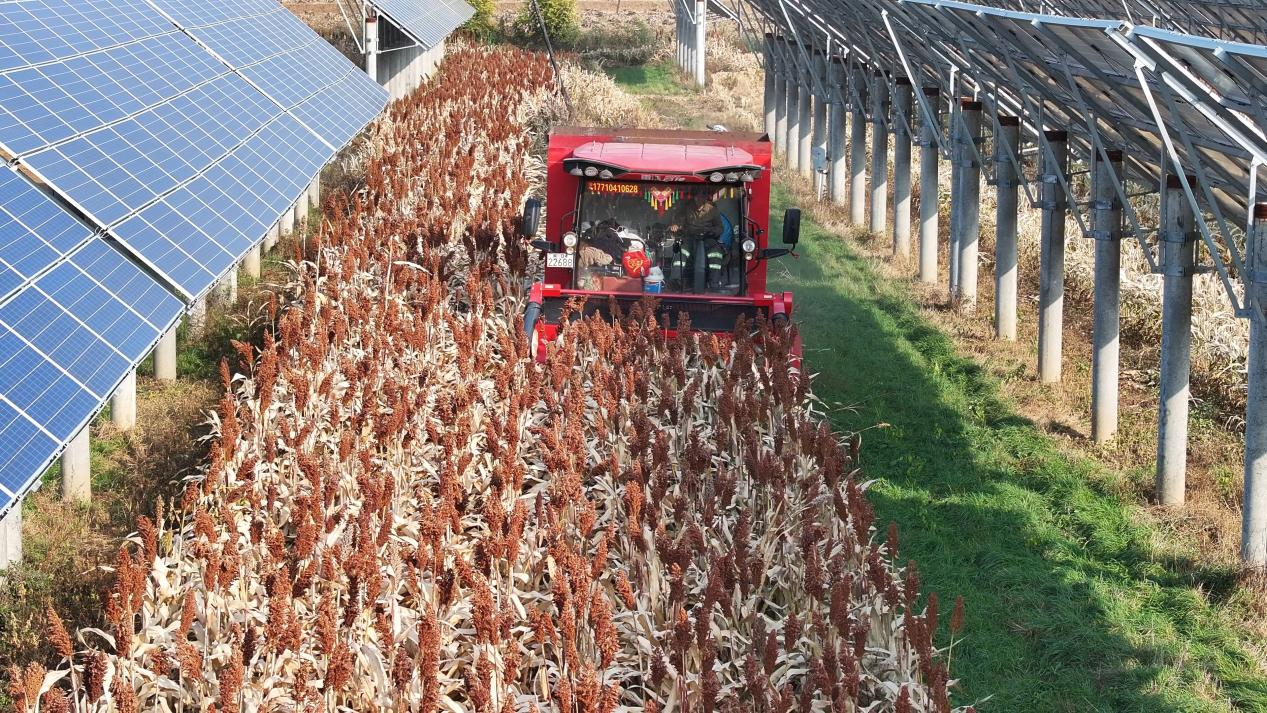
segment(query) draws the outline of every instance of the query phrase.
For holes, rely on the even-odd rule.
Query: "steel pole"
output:
[[[1122,174],[1123,154],[1118,150],[1109,150],[1107,162],[1097,153],[1093,171],[1093,236],[1095,240],[1095,296],[1093,326],[1092,403],[1092,436],[1095,443],[1104,444],[1115,434],[1118,424],[1121,241],[1122,233],[1122,208],[1115,185],[1115,177]]]
[[[1267,306],[1267,203],[1260,203],[1254,207],[1254,229],[1249,241],[1247,259],[1250,270],[1247,283],[1247,302],[1251,309],[1248,360],[1243,511],[1241,556],[1245,562],[1260,566],[1267,565],[1267,322],[1260,311]]]
[[[378,26],[377,17],[373,10],[366,11],[363,28],[364,46],[364,56],[366,67],[366,72],[370,79],[378,82]]]
[[[912,137],[910,127],[917,125],[911,111],[913,99],[911,81],[904,76],[895,80],[896,92],[894,99],[894,169],[894,254],[903,258],[910,257],[911,249]]]
[[[960,232],[959,240],[960,252],[958,263],[960,271],[959,288],[962,308],[969,313],[975,311],[978,291],[980,216],[981,166],[977,158],[977,146],[981,141],[982,103],[977,101],[961,102],[961,120],[964,125],[963,143],[958,148],[963,167],[958,188],[963,197],[958,203],[962,211],[958,225]]]
[[[1051,154],[1043,152],[1042,166],[1040,260],[1040,305],[1038,339],[1038,371],[1040,380],[1045,383],[1055,383],[1061,381],[1065,239],[1065,221],[1068,208],[1067,197],[1058,176],[1064,176],[1068,180],[1068,155],[1067,132],[1060,130],[1050,130],[1043,132]]]
[[[829,106],[829,126],[830,196],[832,203],[839,205],[845,205],[847,201],[847,181],[848,171],[846,146],[845,115],[843,98],[846,88],[844,84],[847,79],[844,62],[838,58],[834,58],[831,65],[832,75],[832,87],[836,90]]]
[[[937,138],[941,120],[939,109],[939,89],[935,87],[924,87],[922,91],[928,100],[924,103],[931,109],[931,115],[926,117],[921,136],[920,194],[920,280],[925,284],[934,285],[937,280],[940,205],[939,200],[940,185],[939,175],[940,150]]]
[[[828,146],[828,110],[830,97],[825,94],[816,94],[814,98],[813,139],[813,147],[815,152],[826,155]],[[830,83],[829,70],[830,64],[825,54],[821,52],[815,52],[815,65],[818,78],[825,92],[829,92]],[[816,199],[823,200],[825,184],[827,178],[826,174],[812,167],[814,180],[815,193]]]
[[[857,64],[851,66],[850,77],[851,90],[850,163],[850,222],[854,225],[862,225],[865,220],[866,204],[866,137],[867,133],[865,105],[866,89],[862,73],[865,69]]]
[[[1018,199],[1019,182],[1015,164],[1010,157],[1019,157],[1020,120],[1014,116],[998,116],[999,134],[995,137],[994,154],[996,193],[995,306],[995,337],[1002,340],[1016,341],[1017,333],[1018,244],[1017,239]]]
[[[964,130],[958,119],[963,102],[973,101],[971,98],[962,98],[957,102],[951,102],[949,117],[949,133],[951,140],[950,156],[951,168],[950,205],[950,228],[949,235],[947,288],[949,299],[953,302],[957,301],[959,296],[959,282],[961,275],[960,260],[962,256],[962,233],[960,227],[963,217],[963,192],[959,185],[962,181],[963,165],[962,150],[964,146]]]
[[[1182,186],[1183,178],[1173,175],[1167,177],[1162,203],[1162,224],[1159,232],[1163,274],[1162,330],[1156,485],[1157,500],[1165,506],[1182,505],[1185,499],[1186,459],[1190,375],[1193,275],[1196,262],[1196,239],[1193,212]]]
[[[696,53],[694,59],[694,74],[696,86],[703,89],[706,85],[706,55],[707,6],[705,0],[697,0],[696,5],[694,34],[695,38]]]
[[[888,188],[889,90],[886,74],[878,70],[874,74],[874,90],[871,97],[872,149],[871,161],[870,220],[870,232],[877,235],[881,234],[885,231],[887,222],[887,198]]]

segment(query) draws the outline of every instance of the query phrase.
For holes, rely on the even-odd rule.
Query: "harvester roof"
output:
[[[752,154],[736,146],[592,141],[579,147],[573,153],[570,159],[606,166],[628,173],[651,173],[698,174],[716,171],[743,169],[759,169]]]

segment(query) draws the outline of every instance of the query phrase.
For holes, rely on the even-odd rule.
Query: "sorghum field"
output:
[[[540,167],[532,149],[557,106],[548,62],[519,50],[457,47],[432,85],[392,108],[371,133],[361,184],[326,198],[324,226],[293,266],[293,282],[274,306],[262,345],[241,344],[245,374],[222,369],[225,394],[216,415],[210,460],[177,502],[138,522],[136,533],[118,555],[105,628],[68,632],[50,608],[47,634],[61,658],[10,672],[9,695],[23,711],[330,710],[435,711],[951,711],[948,659],[964,617],[961,607],[922,593],[915,565],[901,561],[896,528],[877,527],[857,463],[857,442],[842,443],[824,424],[808,380],[788,371],[787,335],[762,324],[739,325],[732,343],[688,333],[669,339],[646,316],[635,312],[618,324],[575,322],[543,367],[529,360],[520,322],[528,254],[515,234],[518,212]]]

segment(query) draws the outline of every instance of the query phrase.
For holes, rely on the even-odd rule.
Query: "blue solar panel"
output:
[[[175,16],[192,17],[186,31],[249,80],[280,107],[292,111],[333,149],[346,144],[384,109],[389,94],[290,12],[272,3],[245,2],[207,8],[208,3],[192,0],[160,0],[156,3]],[[272,9],[260,12],[265,3]]]
[[[168,32],[172,26],[145,0],[25,0],[21,2],[0,3],[0,72],[17,67],[54,61]]]
[[[132,367],[132,363],[37,288],[23,290],[0,308],[0,321],[98,397],[104,398],[110,394],[120,378]],[[81,287],[90,284],[86,277],[81,276]]]
[[[184,34],[172,32],[51,64],[17,69],[0,74],[0,145],[11,154],[21,156],[102,126],[125,118],[177,96],[225,72],[225,68]]]
[[[0,511],[4,510],[15,496],[24,492],[33,474],[42,471],[60,448],[60,444],[44,432],[32,421],[18,412],[11,404],[0,397],[0,443],[4,444],[4,448],[0,448],[0,501]]]
[[[0,169],[0,302],[87,239],[92,233],[91,229],[66,212],[24,178],[10,169]]]
[[[263,14],[276,10],[279,6],[275,0],[217,0],[211,3],[204,0],[151,0],[152,4],[166,14],[176,23],[185,27],[194,27],[221,22],[231,19]]]
[[[474,8],[463,0],[371,0],[371,5],[420,45],[427,49],[434,47],[454,30],[471,18],[474,14]]]
[[[7,327],[0,325],[0,393],[10,403],[63,442],[75,435],[87,418],[99,408],[103,398],[86,390],[65,372],[50,362]]]

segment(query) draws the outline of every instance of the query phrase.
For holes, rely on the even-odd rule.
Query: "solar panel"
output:
[[[1,169],[0,174],[0,301],[2,301],[86,240],[92,233],[91,229],[63,210],[44,194],[11,169]]]
[[[20,2],[0,3],[0,71],[56,61],[170,32],[172,26],[144,0],[24,0]]]
[[[430,49],[439,44],[455,29],[474,16],[474,8],[463,0],[372,0],[371,5],[389,19],[412,39],[425,49]]]
[[[39,428],[37,424],[22,414],[2,396],[0,396],[0,440],[5,446],[0,452],[0,512],[4,511],[20,495],[25,492],[32,473],[37,473],[45,469],[60,447],[54,437]]]
[[[155,4],[183,25],[183,29],[282,108],[292,112],[333,149],[342,147],[382,111],[388,101],[388,93],[289,11],[273,3],[242,2],[223,7],[207,8],[205,3],[188,0],[154,0]]]

